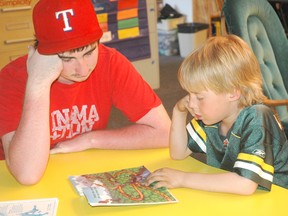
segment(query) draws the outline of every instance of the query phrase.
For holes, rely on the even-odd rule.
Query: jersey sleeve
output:
[[[193,118],[186,126],[187,133],[188,137],[188,147],[192,152],[197,153],[207,153],[206,143],[207,139],[206,133],[204,129],[204,125],[201,121],[197,121],[197,120]]]
[[[235,172],[244,177],[250,179],[258,184],[259,186],[268,190],[271,190],[271,186],[273,182],[274,172],[274,161],[275,153],[279,151],[285,138],[280,127],[278,122],[272,111],[267,107],[262,105],[257,107],[253,112],[247,113],[247,115],[242,118],[243,120],[241,128],[242,128],[242,133],[238,135],[241,137],[240,150],[236,160],[233,168]]]

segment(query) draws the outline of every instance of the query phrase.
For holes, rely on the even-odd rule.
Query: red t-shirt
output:
[[[130,121],[135,122],[145,115],[152,108],[159,106],[161,102],[159,98],[147,83],[143,79],[130,62],[120,53],[101,44],[99,46],[99,54],[97,66],[86,81],[69,85],[57,82],[53,83],[51,87],[50,98],[50,125],[51,145],[89,131],[106,128],[108,121],[112,105],[121,110],[127,117]],[[8,65],[0,72],[0,137],[8,132],[15,131],[20,120],[27,76],[26,64],[27,56],[23,56]]]

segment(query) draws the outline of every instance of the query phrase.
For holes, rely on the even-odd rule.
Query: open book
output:
[[[91,206],[114,205],[129,205],[152,204],[158,204],[173,203],[178,202],[176,199],[166,188],[154,189],[150,186],[146,186],[144,183],[146,178],[150,173],[148,169],[143,166],[138,167],[130,168],[119,170],[111,171],[100,173],[82,175],[74,176],[69,176],[69,178],[74,187],[79,194],[81,196],[85,195],[88,201]]]
[[[6,201],[0,202],[0,215],[6,216],[36,216],[40,215],[51,216],[56,216],[58,205],[58,198],[40,198],[42,199],[21,200],[16,200]]]

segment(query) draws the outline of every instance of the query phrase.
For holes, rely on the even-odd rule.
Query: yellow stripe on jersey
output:
[[[232,135],[237,138],[240,139],[241,137],[232,132],[231,133]]]
[[[236,161],[234,165],[234,168],[239,168],[252,171],[254,173],[261,177],[261,178],[271,182],[272,184],[273,180],[273,175],[264,171],[257,165],[250,163],[242,161]]]
[[[202,150],[202,151],[206,153],[206,144],[204,142],[202,136],[203,138],[203,132],[204,134],[205,142],[206,140],[206,135],[205,133],[195,120],[194,121],[196,122],[193,122],[193,119],[191,122],[187,124],[186,128],[189,134],[192,138]],[[202,135],[200,137],[199,130]],[[197,129],[194,128],[196,127]]]
[[[274,173],[274,167],[266,163],[265,163],[263,159],[255,155],[247,154],[243,153],[239,153],[238,158],[237,156],[237,160],[243,160],[249,162],[255,163],[259,165],[263,170],[270,173]]]
[[[206,134],[203,129],[202,129],[197,121],[193,118],[191,122],[193,126],[193,129],[194,127],[196,133],[199,134],[202,139],[206,142],[207,139]]]
[[[274,167],[266,163],[265,163],[263,159],[258,157],[258,156],[242,153],[240,153],[237,158],[237,160],[234,165],[234,168],[240,168],[244,169],[249,170],[260,176],[261,178],[271,182],[272,184],[273,180]]]

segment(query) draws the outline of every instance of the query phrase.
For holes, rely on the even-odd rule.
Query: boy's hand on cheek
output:
[[[56,80],[60,75],[63,69],[63,65],[62,60],[57,56],[59,55],[43,55],[38,52],[38,50],[31,46],[30,45],[28,52],[27,66],[27,70],[29,75],[29,79],[39,84],[43,82],[44,83],[48,82],[50,84]]]
[[[186,96],[179,100],[176,105],[177,110],[181,112],[188,112],[188,111],[187,107],[188,109],[189,99],[189,95],[186,95]]]
[[[189,95],[186,95],[186,96],[179,100],[176,105],[175,108],[177,110],[180,112],[187,113],[189,112],[193,117],[195,117],[195,113],[193,109],[189,107]]]

